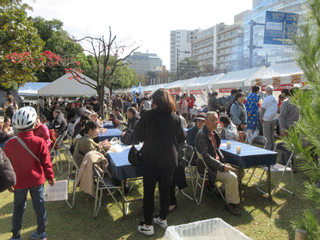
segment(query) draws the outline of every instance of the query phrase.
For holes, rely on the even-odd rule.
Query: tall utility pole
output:
[[[261,47],[253,45],[253,32],[254,34],[253,30],[254,26],[258,25],[262,25],[264,26],[265,24],[254,22],[256,21],[251,20],[250,23],[250,45],[248,46],[249,50],[249,68],[252,68],[253,64],[253,49],[258,48],[264,48],[262,47]]]

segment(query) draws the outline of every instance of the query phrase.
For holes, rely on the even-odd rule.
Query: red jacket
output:
[[[42,138],[34,136],[33,131],[29,131],[25,132],[19,132],[18,135],[25,143],[32,152],[40,159],[41,163],[36,159],[20,144],[16,138],[14,138],[8,141],[5,146],[4,151],[7,157],[11,160],[14,170],[16,174],[16,185],[13,187],[17,189],[22,189],[34,187],[44,184],[46,178],[51,181],[54,177],[54,174],[49,151],[48,147],[46,143]]]

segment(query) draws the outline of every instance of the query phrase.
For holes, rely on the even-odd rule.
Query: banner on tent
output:
[[[190,90],[190,94],[202,94],[202,90]]]
[[[292,74],[290,75],[291,77],[291,82],[292,84],[296,84],[301,82],[301,74]]]
[[[262,86],[262,81],[261,83],[262,78],[256,78],[255,81],[255,85],[260,86]]]
[[[171,95],[179,95],[181,91],[181,88],[177,87],[178,88],[170,88],[168,89]]]
[[[276,77],[272,77],[273,82],[273,86],[279,86],[280,84],[281,79],[280,81],[281,77],[279,76],[274,76]]]
[[[280,85],[274,86],[274,91],[280,91],[284,89],[291,89],[293,86],[293,84],[284,84]],[[261,89],[261,91],[265,91],[266,87],[267,86],[262,86]]]
[[[228,93],[232,91],[230,90],[236,89],[238,88],[221,88],[220,90],[219,88],[219,93]]]
[[[146,91],[143,93],[150,95],[151,91]]]

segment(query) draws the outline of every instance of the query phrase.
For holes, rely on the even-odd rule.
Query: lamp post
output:
[[[259,25],[265,25],[265,24],[254,22],[256,21],[250,20],[250,45],[248,46],[249,50],[249,68],[252,68],[253,62],[253,49],[258,48],[262,48],[264,47],[260,47],[253,45],[253,30],[254,26]]]

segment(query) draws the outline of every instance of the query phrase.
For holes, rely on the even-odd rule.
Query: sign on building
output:
[[[270,11],[266,11],[265,33],[264,36],[264,49],[267,49],[279,51],[294,51],[294,47],[292,41],[290,40],[292,35],[296,34],[297,30],[298,18],[298,14],[292,13],[278,12]]]

